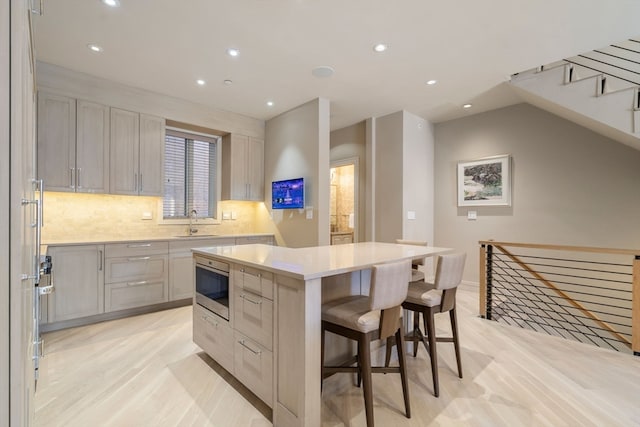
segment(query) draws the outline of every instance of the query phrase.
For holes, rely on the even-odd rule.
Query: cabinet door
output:
[[[104,312],[104,290],[103,257],[104,251],[102,245],[89,245],[85,246],[51,247],[47,251],[52,257],[53,266],[52,277],[55,290],[48,297],[48,322],[53,322],[83,317],[98,314]]]
[[[111,108],[111,118],[110,128],[111,132],[110,149],[110,192],[114,194],[138,195],[138,189],[139,145],[139,114],[115,108]]]
[[[193,257],[190,251],[186,251],[180,254],[172,254],[170,258],[169,271],[169,300],[171,301],[189,298],[193,298],[194,292],[194,274]]]
[[[264,201],[264,141],[253,138],[248,138],[247,161],[247,165],[248,200],[256,201]]]
[[[77,105],[76,138],[76,174],[75,179],[77,192],[108,193],[109,187],[109,141],[110,123],[109,107],[88,101],[78,100]]]
[[[140,114],[140,134],[138,190],[140,195],[153,196],[162,196],[164,191],[164,155],[165,133],[165,124],[164,119],[156,117]]]
[[[38,177],[44,180],[46,190],[57,191],[75,191],[75,147],[76,137],[75,133],[76,109],[75,99],[43,92],[38,92],[37,141]]]
[[[248,197],[248,183],[246,179],[247,175],[248,137],[242,135],[233,134],[223,137],[222,154],[222,185],[221,198],[224,200],[246,200]]]

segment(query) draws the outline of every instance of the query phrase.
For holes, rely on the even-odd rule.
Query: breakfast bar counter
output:
[[[376,264],[428,257],[452,251],[445,248],[373,242],[303,248],[292,248],[255,244],[236,246],[221,246],[193,249],[194,256],[229,264],[229,321],[215,320],[215,329],[222,329],[221,340],[231,337],[235,341],[228,344],[236,350],[225,353],[217,346],[215,337],[210,341],[203,341],[204,332],[199,329],[213,324],[208,319],[216,317],[194,302],[194,340],[217,361],[250,389],[273,409],[273,424],[277,426],[319,426],[321,422],[321,377],[320,373],[321,329],[321,306],[323,302],[347,295],[367,292],[371,266]]]

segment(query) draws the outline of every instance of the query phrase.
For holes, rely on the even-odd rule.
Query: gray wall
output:
[[[478,241],[489,239],[516,242],[622,248],[640,248],[640,152],[565,120],[527,104],[509,107],[435,125],[435,245],[454,248],[468,253],[464,280],[478,282]],[[512,158],[512,207],[488,207],[458,208],[456,198],[456,166],[458,161],[471,160],[501,154],[510,154]],[[467,210],[476,210],[479,218],[475,221],[467,221]]]
[[[403,112],[401,111],[379,118],[375,118],[375,140],[374,144],[375,156],[375,163],[373,173],[375,184],[375,209],[374,240],[382,242],[393,242],[403,235],[403,147]]]
[[[427,121],[406,111],[401,111],[375,119],[374,140],[371,145],[375,152],[372,176],[374,182],[375,216],[374,223],[375,241],[392,242],[400,238],[433,242],[433,227],[434,223],[433,210],[434,175],[433,171],[434,147],[433,128]],[[413,220],[408,217],[409,211],[414,215]]]
[[[366,194],[367,190],[366,179],[366,122],[363,121],[354,125],[331,132],[330,137],[330,161],[332,162],[347,159],[358,158],[358,176],[354,178],[358,181],[358,189],[357,236],[359,241],[365,241],[365,225],[367,220],[366,207]]]
[[[265,206],[270,210],[273,222],[277,230],[276,235],[279,245],[291,247],[304,247],[329,244],[329,194],[330,188],[329,165],[329,100],[318,98],[267,121],[265,129]],[[298,178],[305,178],[305,209],[271,210],[271,181]],[[312,218],[306,218],[311,210]]]

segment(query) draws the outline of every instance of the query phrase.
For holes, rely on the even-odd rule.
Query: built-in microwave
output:
[[[215,260],[199,256],[195,256],[195,271],[196,303],[225,319],[229,321],[229,264]]]

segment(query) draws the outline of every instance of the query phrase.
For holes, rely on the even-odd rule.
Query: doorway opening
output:
[[[358,242],[358,208],[357,185],[358,169],[357,158],[331,162],[330,175],[330,222],[331,244],[340,244]]]

